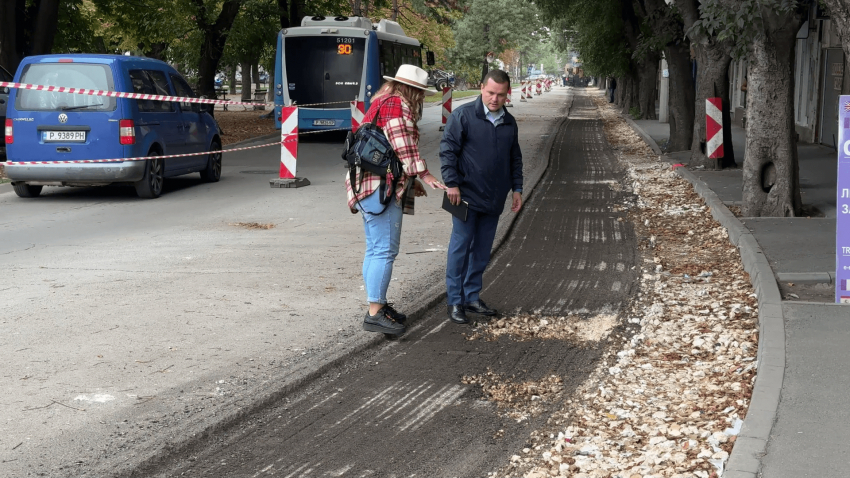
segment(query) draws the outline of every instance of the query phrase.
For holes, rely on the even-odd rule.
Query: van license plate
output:
[[[86,142],[86,131],[42,131],[42,140],[45,142]]]
[[[313,123],[314,126],[333,126],[335,125],[335,121],[333,120],[314,120]]]

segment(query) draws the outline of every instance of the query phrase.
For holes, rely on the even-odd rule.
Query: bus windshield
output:
[[[365,38],[358,38],[331,36],[294,36],[285,38],[285,62],[287,86],[290,99],[296,104],[305,106],[313,104],[339,102],[319,107],[322,108],[349,108],[348,102],[352,101],[359,95],[364,58]]]

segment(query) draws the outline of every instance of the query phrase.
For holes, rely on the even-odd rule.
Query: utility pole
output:
[[[361,0],[354,0],[353,9],[353,16],[358,17],[360,17],[362,13],[361,10]]]
[[[398,0],[393,0],[393,4],[392,11],[391,20],[393,21],[397,21],[399,10],[398,4]]]

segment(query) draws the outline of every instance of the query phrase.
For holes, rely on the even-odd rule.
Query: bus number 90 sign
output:
[[[338,55],[351,55],[352,53],[352,45],[350,44],[338,44]]]

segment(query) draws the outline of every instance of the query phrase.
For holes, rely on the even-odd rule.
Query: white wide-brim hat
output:
[[[414,65],[406,64],[402,64],[399,68],[395,77],[383,76],[384,79],[398,82],[423,90],[426,96],[432,96],[436,94],[436,91],[429,90],[427,83],[428,77],[428,73],[424,70]]]

